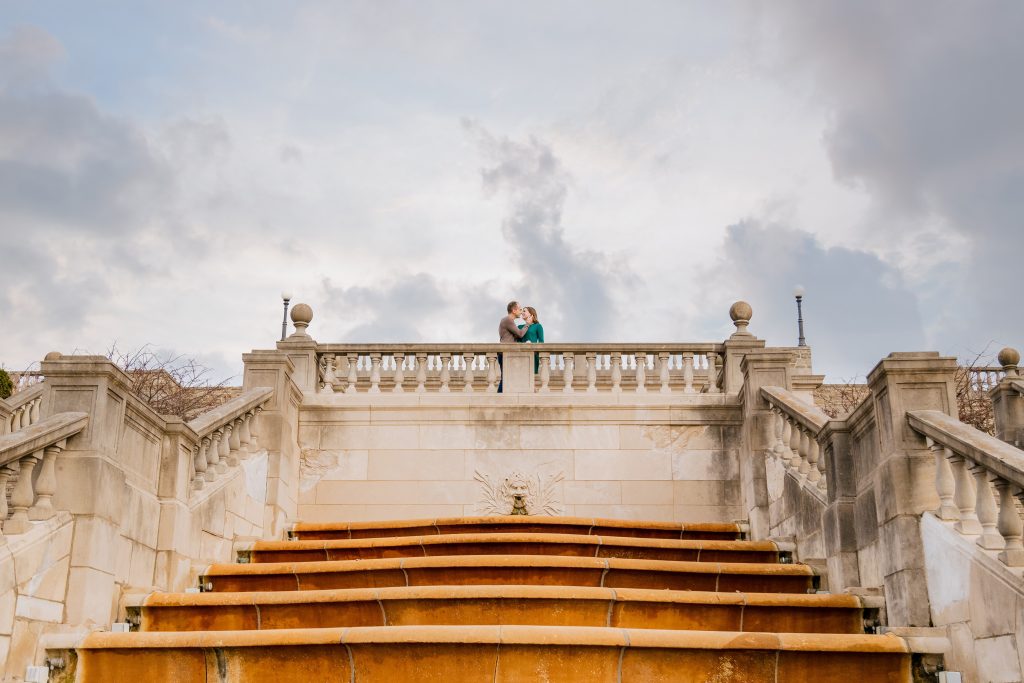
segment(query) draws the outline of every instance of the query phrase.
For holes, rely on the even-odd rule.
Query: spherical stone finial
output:
[[[1006,372],[1007,376],[1018,376],[1018,365],[1020,361],[1020,354],[1017,350],[1010,347],[1005,347],[998,353],[997,360]]]
[[[54,361],[62,359],[62,354],[57,351],[51,351],[44,356],[44,361]]]
[[[736,332],[731,336],[752,336],[747,327],[752,316],[752,308],[749,303],[741,300],[736,302],[730,307],[729,312],[730,317],[736,327]]]
[[[306,329],[313,318],[313,312],[311,307],[307,304],[303,303],[298,303],[292,309],[290,315],[295,327],[295,331],[292,336],[308,336]]]

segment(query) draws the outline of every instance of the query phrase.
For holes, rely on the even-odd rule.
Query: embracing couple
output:
[[[499,321],[499,342],[504,343],[520,342],[525,343],[544,343],[544,329],[539,321],[536,309],[532,307],[521,307],[518,302],[512,301],[507,304],[507,315]],[[534,373],[538,370],[539,360],[538,355],[534,353]],[[503,366],[502,354],[498,353],[498,360],[499,366]],[[503,382],[499,380],[498,392],[503,392]],[[517,318],[523,320],[522,324],[515,323]]]

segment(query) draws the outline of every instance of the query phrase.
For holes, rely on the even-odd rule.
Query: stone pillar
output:
[[[852,454],[850,428],[845,420],[830,420],[818,435],[826,468],[825,472],[827,484],[827,505],[822,517],[823,534],[830,589],[838,593],[849,587],[861,586],[857,552],[858,544],[855,513],[857,494],[857,482]]]
[[[744,381],[744,375],[741,365],[742,358],[748,353],[765,347],[765,342],[756,338],[747,328],[750,319],[752,315],[752,309],[749,304],[743,301],[738,301],[731,306],[729,313],[737,330],[725,342],[724,364],[721,371],[723,375],[721,381],[722,391],[727,394],[733,394],[741,391]]]
[[[522,347],[531,345],[523,345],[504,345],[510,347],[510,351],[502,351],[503,357],[503,383],[502,392],[507,394],[518,393],[534,393],[534,351],[523,352]]]
[[[955,381],[956,359],[933,352],[893,353],[878,363],[867,376],[874,408],[879,452],[873,462],[856,462],[863,487],[866,480],[873,492],[878,533],[878,560],[881,565],[889,624],[895,626],[929,626],[930,614],[920,522],[921,514],[938,508],[940,502],[935,488],[935,459],[922,437],[909,427],[906,416],[908,411],[930,409],[956,416]]]
[[[1014,348],[1004,348],[999,352],[998,359],[1006,374],[999,384],[989,392],[993,407],[996,437],[1019,448],[1024,444],[1024,383],[1019,375],[1018,366],[1020,355]]]
[[[277,349],[284,352],[294,365],[292,379],[302,392],[317,392],[319,385],[319,370],[316,357],[317,343],[306,331],[309,324],[313,317],[313,312],[309,305],[300,303],[293,307],[290,315],[295,326],[295,331],[284,340],[277,343]]]
[[[768,451],[774,447],[774,418],[767,403],[760,396],[760,387],[773,386],[791,389],[792,359],[791,353],[771,350],[749,350],[739,358],[743,380],[742,387],[743,413],[743,448],[739,458],[741,491],[751,530],[751,538],[764,540],[769,534],[769,503],[766,476],[765,458]]]
[[[297,511],[300,448],[298,442],[298,423],[302,392],[296,378],[307,379],[306,370],[316,372],[315,363],[307,366],[301,374],[293,361],[293,349],[284,342],[279,342],[277,351],[259,350],[244,354],[243,390],[261,387],[270,387],[274,389],[273,397],[259,416],[253,419],[258,423],[257,430],[259,447],[268,450],[267,490],[263,532],[265,537],[280,537],[289,522],[294,521]]]
[[[191,559],[183,551],[189,548],[198,540],[192,538],[191,517],[188,502],[192,484],[190,473],[196,450],[199,446],[198,436],[182,419],[168,417],[166,422],[164,439],[162,444],[158,488],[160,507],[153,585],[163,587],[171,591],[184,591],[190,584]]]

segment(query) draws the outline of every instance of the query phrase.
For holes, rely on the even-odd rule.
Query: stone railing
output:
[[[198,445],[194,450],[192,474],[192,489],[197,490],[202,489],[206,482],[214,482],[218,475],[226,472],[229,467],[237,466],[240,459],[246,459],[259,448],[256,418],[273,395],[273,389],[263,387],[247,390],[237,397],[190,421],[188,425],[196,434]]]
[[[0,543],[4,542],[4,535],[24,533],[30,529],[32,521],[49,520],[55,513],[52,498],[56,491],[56,458],[64,449],[69,438],[81,432],[88,422],[88,414],[76,412],[68,412],[56,415],[21,429],[15,433],[0,436],[0,519],[3,523]],[[10,493],[9,509],[7,494],[8,485],[13,479],[15,483]],[[34,476],[34,471],[38,463],[42,463],[38,474]]]
[[[715,343],[645,344],[578,344],[546,343],[534,345],[516,344],[319,344],[316,349],[320,391],[328,393],[422,393],[473,392],[496,393],[504,372],[509,373],[509,365],[497,362],[499,354],[536,354],[538,368],[532,383],[526,382],[537,393],[607,392],[720,393],[723,345]]]
[[[4,420],[0,426],[0,434],[10,434],[25,428],[40,421],[42,405],[47,387],[45,383],[37,383],[29,389],[17,393],[5,400],[0,400],[3,407],[0,417]]]
[[[986,366],[982,367],[971,367],[967,369],[968,375],[968,386],[971,393],[976,394],[985,394],[995,388],[1006,374],[1005,368],[997,366]]]
[[[779,459],[798,480],[824,494],[827,489],[826,464],[817,436],[830,418],[819,409],[806,403],[792,393],[779,387],[768,386],[760,388],[761,396],[768,404],[773,416],[772,424],[774,445],[768,452]]]
[[[1015,498],[1024,503],[1024,452],[939,411],[922,410],[909,412],[907,418],[910,427],[923,436],[935,456],[936,490],[941,503],[935,514],[941,519],[955,522],[953,526],[960,533],[977,537],[977,545],[986,550],[998,552],[998,557],[1006,566],[1024,567],[1024,528]]]

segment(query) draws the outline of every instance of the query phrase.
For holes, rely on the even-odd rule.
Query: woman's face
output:
[[[528,309],[524,308],[522,311],[522,316],[525,322],[532,323],[533,319],[532,315]]]

